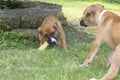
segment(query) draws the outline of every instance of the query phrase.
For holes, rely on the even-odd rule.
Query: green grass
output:
[[[50,47],[45,51],[42,52],[38,51],[39,43],[39,41],[37,41],[33,42],[31,38],[24,38],[19,35],[17,36],[10,34],[12,33],[6,32],[1,32],[0,35],[0,80],[90,80],[88,79],[94,77],[98,79],[102,77],[108,70],[109,67],[106,67],[107,58],[109,53],[110,53],[110,49],[107,46],[103,45],[100,49],[91,66],[89,67],[79,67],[79,64],[83,63],[88,53],[91,46],[92,42],[94,39],[95,28],[91,29],[90,27],[87,31],[89,32],[85,32],[81,30],[79,30],[79,31],[74,28],[75,26],[71,24],[67,25],[63,24],[67,39],[67,42],[68,52],[65,52],[61,50],[59,46],[54,47]],[[103,2],[95,1],[91,2],[85,1],[87,2],[80,1],[66,0],[43,0],[47,2],[59,4],[63,6],[63,12],[64,16],[68,19],[77,21],[81,16],[84,9],[89,5],[93,3],[100,3],[104,4],[107,9],[112,11],[118,14],[120,13],[119,5],[115,4],[111,4]],[[118,80],[120,79],[120,75],[115,79],[113,80]],[[41,0],[38,1],[44,1],[42,0]]]

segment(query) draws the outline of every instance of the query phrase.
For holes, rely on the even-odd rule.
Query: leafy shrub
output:
[[[23,1],[15,0],[0,0],[0,9],[9,9],[22,8],[21,3]]]
[[[35,48],[39,47],[39,42],[37,41],[32,41],[34,40],[28,37],[24,37],[24,36],[20,34],[16,34],[16,35],[12,33],[9,31],[4,31],[0,30],[0,49],[13,48],[17,47],[18,48],[26,49],[27,48]],[[36,46],[36,44],[37,44],[37,45]]]
[[[104,1],[112,3],[120,3],[120,0],[102,0]]]
[[[8,9],[9,4],[10,0],[4,1],[6,0],[1,0],[0,3],[0,9]]]

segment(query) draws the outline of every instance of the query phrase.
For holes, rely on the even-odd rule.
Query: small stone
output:
[[[90,78],[92,79],[88,79],[91,80],[98,80],[95,78]]]

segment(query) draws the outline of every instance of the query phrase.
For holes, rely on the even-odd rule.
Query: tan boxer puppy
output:
[[[118,75],[118,73],[120,65],[120,16],[118,16],[118,15],[104,9],[104,6],[99,4],[95,4],[93,5],[89,5],[91,6],[87,7],[83,13],[83,17],[80,20],[80,24],[81,26],[85,26],[85,27],[89,25],[96,25],[97,23],[98,27],[96,34],[96,38],[93,43],[89,53],[86,60],[85,61],[82,65],[79,66],[87,66],[91,64],[93,59],[98,51],[100,46],[101,46],[102,43],[105,43],[114,50],[114,51],[111,61],[111,65],[109,70],[107,74],[102,78],[100,79],[103,80],[111,80]]]
[[[60,22],[58,19],[59,18],[55,18],[57,17],[51,15],[51,16],[46,17],[44,21],[43,22],[39,28],[38,26],[37,33],[37,37],[39,38],[40,42],[40,46],[44,44],[44,42],[48,42],[48,44],[57,44],[61,46],[65,51],[67,51],[66,42],[65,34]]]

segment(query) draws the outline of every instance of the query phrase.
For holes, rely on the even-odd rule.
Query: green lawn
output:
[[[105,45],[101,46],[101,47],[91,66],[87,67],[79,67],[79,64],[83,63],[86,58],[87,55],[91,46],[92,42],[94,39],[94,35],[93,35],[96,29],[96,28],[91,29],[82,31],[83,30],[77,30],[72,27],[76,27],[75,26],[71,24],[67,25],[63,25],[66,34],[67,40],[68,53],[63,51],[58,47],[50,47],[45,51],[42,52],[38,51],[39,43],[39,41],[37,41],[33,42],[32,39],[28,38],[21,38],[21,36],[15,36],[15,37],[8,32],[1,32],[0,35],[0,80],[88,80],[93,77],[97,78],[98,79],[102,77],[108,70],[109,67],[106,67],[106,63],[108,59],[108,54],[110,53],[110,49],[106,46]],[[63,13],[64,15],[67,19],[77,21],[81,16],[84,9],[89,5],[93,3],[101,3],[105,5],[106,9],[110,10],[118,14],[120,14],[120,10],[119,5],[96,1],[91,2],[87,1],[86,2],[75,0],[77,1],[69,0],[45,0],[43,1],[45,2],[53,3],[62,5]],[[118,80],[120,79],[120,75],[115,79],[113,80]],[[42,1],[44,0],[41,0],[38,1]],[[84,32],[87,31],[89,32]]]

